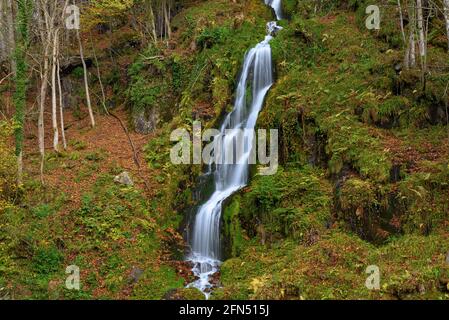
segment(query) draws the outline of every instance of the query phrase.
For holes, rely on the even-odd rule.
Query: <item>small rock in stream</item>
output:
[[[221,273],[219,272],[217,272],[215,273],[209,277],[209,281],[215,289],[216,288],[221,286],[221,280],[220,282]]]

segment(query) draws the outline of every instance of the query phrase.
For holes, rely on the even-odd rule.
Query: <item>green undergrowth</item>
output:
[[[138,299],[160,299],[171,289],[183,287],[184,281],[166,261],[164,243],[170,239],[172,225],[158,215],[139,190],[132,187],[121,187],[113,182],[113,176],[105,174],[99,176],[95,183],[82,196],[80,206],[72,205],[69,195],[50,189],[40,190],[39,185],[28,184],[25,186],[26,194],[33,195],[23,200],[24,207],[11,208],[1,215],[2,241],[0,277],[1,281],[0,285],[7,289],[14,298],[51,299],[108,299],[115,298]],[[71,265],[79,266],[80,273],[80,290],[67,290],[65,283],[67,277],[66,268]]]
[[[247,242],[242,253],[239,257],[227,260],[222,266],[221,270],[223,287],[214,292],[213,299],[430,299],[448,299],[449,295],[447,286],[449,266],[444,262],[448,245],[447,235],[438,234],[427,237],[411,235],[392,240],[385,246],[378,248],[363,241],[355,235],[339,231],[331,231],[322,236],[319,242],[311,246],[298,246],[294,241],[285,241],[274,243],[268,247],[260,244],[257,239]],[[365,286],[368,275],[365,270],[372,264],[380,268],[380,290],[370,290]]]
[[[367,35],[354,33],[354,26],[348,25],[344,14],[338,16],[333,27],[327,27],[326,31],[322,31],[326,26],[313,18],[307,23],[295,20],[291,22],[292,26],[273,41],[274,58],[278,67],[279,79],[268,97],[267,105],[260,118],[259,125],[265,127],[280,127],[284,134],[282,138],[289,148],[289,141],[294,142],[318,132],[327,138],[325,147],[330,173],[338,174],[346,162],[354,167],[363,177],[383,182],[388,179],[391,162],[380,140],[370,128],[359,121],[354,111],[358,104],[363,104],[373,97],[377,97],[373,83],[381,80],[379,76],[371,73],[374,65],[380,62],[380,54],[375,42],[368,40]],[[288,50],[290,43],[293,49],[293,42],[301,41],[299,34],[306,34],[312,45],[303,42],[303,46],[294,50]],[[286,151],[284,158],[291,155],[295,156],[295,149]],[[304,59],[314,64],[307,66],[299,62]],[[310,56],[310,48],[316,48]],[[352,37],[342,35],[345,32]]]
[[[314,1],[283,1],[284,11],[289,20],[280,22],[284,28],[271,43],[277,79],[269,94],[258,122],[259,128],[278,128],[280,136],[280,170],[273,176],[255,176],[248,187],[230,201],[225,210],[224,219],[229,259],[222,266],[222,287],[213,294],[218,299],[448,299],[447,278],[448,266],[446,262],[447,248],[448,189],[447,182],[447,126],[435,114],[441,114],[444,105],[442,97],[446,75],[437,69],[431,71],[423,91],[418,70],[396,71],[402,60],[401,37],[387,19],[386,26],[376,34],[364,29],[364,1],[322,2],[322,7],[314,15]],[[366,268],[371,265],[379,266],[381,273],[381,289],[372,291],[365,288]],[[444,64],[442,57],[448,54],[441,48],[431,48],[432,61]]]
[[[424,188],[426,193],[440,189],[441,198],[448,199],[443,191],[448,189],[441,178],[436,184],[425,186],[412,177],[411,166],[413,171],[428,172],[421,158],[426,158],[429,151],[428,143],[420,146],[415,140],[425,140],[432,136],[432,148],[438,149],[437,144],[447,140],[447,130],[439,125],[432,125],[431,110],[428,105],[432,100],[426,100],[425,96],[433,95],[428,91],[435,86],[442,90],[439,85],[442,75],[435,71],[434,79],[425,91],[420,93],[419,81],[411,89],[403,90],[402,96],[394,92],[395,84],[403,75],[397,75],[394,68],[399,51],[383,39],[359,29],[356,16],[350,13],[339,11],[334,15],[305,17],[301,14],[293,14],[289,23],[272,42],[273,54],[277,69],[278,79],[267,99],[266,105],[260,116],[258,125],[263,128],[279,128],[281,144],[280,156],[283,163],[297,166],[309,162],[326,169],[327,176],[335,185],[335,197],[345,215],[366,214],[366,220],[370,220],[369,214],[379,221],[391,214],[413,216],[434,228],[447,214],[441,205],[442,199],[425,198],[411,189]],[[401,166],[399,179],[404,179],[402,186],[406,185],[410,192],[398,192],[392,177],[393,164]],[[360,180],[362,193],[371,192],[371,196],[353,193],[347,184],[353,181],[349,177]],[[437,168],[445,168],[447,161],[442,161],[446,152],[441,148],[439,158],[429,162]],[[407,149],[416,148],[418,152],[416,163],[402,155],[407,153]],[[419,203],[429,208],[427,215],[421,213],[409,203]],[[349,192],[350,203],[340,196]],[[412,181],[417,182],[415,186],[410,185]]]

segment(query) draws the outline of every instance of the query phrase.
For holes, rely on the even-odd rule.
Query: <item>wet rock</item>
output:
[[[276,22],[269,22],[267,25],[267,34],[272,35],[270,36],[275,36],[281,29],[282,31],[282,27],[278,26]]]
[[[134,184],[134,183],[130,176],[128,172],[124,172],[114,178],[114,182],[124,185],[129,186],[133,186]]]
[[[217,272],[215,273],[209,277],[209,281],[214,289],[221,286],[221,280],[220,282],[221,273],[219,272]]]

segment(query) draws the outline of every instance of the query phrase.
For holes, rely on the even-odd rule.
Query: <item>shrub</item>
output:
[[[61,264],[63,260],[63,256],[56,247],[51,246],[49,247],[44,247],[37,249],[37,250],[33,258],[33,268],[37,273],[42,274],[48,274],[56,272],[60,269]]]
[[[229,36],[230,32],[229,28],[223,27],[218,27],[216,28],[210,29],[206,29],[199,35],[197,39],[197,43],[198,47],[205,48],[212,48],[214,45],[222,43]]]
[[[47,204],[42,204],[32,209],[32,213],[37,217],[40,218],[44,218],[50,216],[53,212],[53,210],[51,206]]]

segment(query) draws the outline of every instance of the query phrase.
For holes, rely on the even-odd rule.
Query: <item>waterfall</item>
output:
[[[193,225],[193,233],[190,239],[191,251],[187,259],[193,263],[193,273],[199,278],[188,286],[198,288],[208,296],[212,286],[209,277],[217,272],[221,263],[220,226],[223,202],[237,191],[247,185],[249,177],[249,159],[254,136],[248,135],[244,152],[237,154],[232,164],[227,164],[223,161],[216,161],[217,164],[210,163],[207,173],[213,176],[214,191],[208,200],[198,208]],[[254,130],[258,115],[262,107],[266,95],[273,83],[273,72],[271,50],[269,43],[272,38],[272,34],[277,27],[275,22],[270,22],[267,26],[268,34],[263,41],[258,44],[246,54],[236,93],[234,108],[226,117],[220,129],[220,135],[215,137],[221,142],[221,153],[218,157],[225,159],[227,154],[234,148],[235,135],[228,133],[228,129]],[[278,19],[281,17],[281,0],[265,0],[266,4],[272,6]]]
[[[265,4],[269,5],[270,6],[274,9],[277,19],[280,20],[282,19],[282,5],[281,0],[265,0]]]

